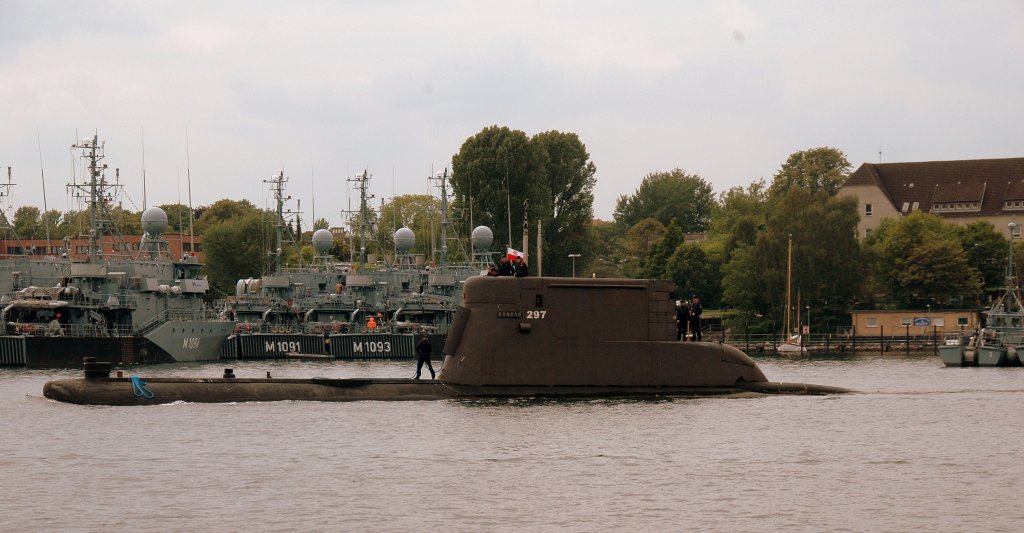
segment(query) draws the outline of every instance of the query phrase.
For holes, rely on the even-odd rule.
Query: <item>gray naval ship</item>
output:
[[[290,268],[284,266],[283,246],[298,246],[287,217],[293,213],[286,209],[285,187],[288,181],[283,171],[267,181],[275,199],[275,222],[270,273],[262,277],[237,280],[234,297],[227,303],[227,315],[236,321],[233,332],[225,341],[222,350],[222,359],[267,359],[288,357],[291,353],[326,357],[326,334],[346,328],[365,291],[359,289],[345,291],[345,284],[349,266],[339,262],[328,254],[334,242],[332,234],[326,230],[316,230],[311,239],[316,254],[311,265]]]
[[[366,242],[373,229],[367,198],[369,172],[365,171],[352,180],[360,194],[360,206],[354,217],[354,232],[358,234],[358,255],[350,265],[336,261],[328,253],[333,244],[333,236],[328,230],[317,230],[311,238],[316,257],[308,267],[284,268],[280,259],[280,248],[287,242],[294,242],[286,216],[284,186],[288,179],[282,173],[269,181],[276,200],[275,257],[273,273],[262,278],[239,280],[228,312],[237,321],[234,331],[224,344],[222,359],[322,358],[329,359],[373,359],[414,358],[418,336],[426,334],[431,338],[435,355],[439,356],[459,302],[465,280],[484,272],[489,260],[485,249],[493,238],[491,231],[483,226],[474,230],[474,248],[481,248],[467,264],[449,264],[446,245],[442,245],[438,265],[429,265],[421,257],[409,253],[415,244],[415,236],[411,229],[402,226],[393,234],[396,255],[381,262],[367,252]],[[438,176],[442,207],[441,242],[448,242],[448,175],[446,171]]]
[[[90,213],[89,248],[86,261],[71,260],[66,257],[51,259],[55,279],[33,273],[31,286],[16,271],[1,279],[12,284],[0,299],[3,331],[0,335],[0,366],[67,367],[80,366],[85,356],[100,357],[117,365],[217,360],[222,342],[231,331],[233,323],[220,318],[204,304],[203,298],[209,287],[206,278],[200,274],[201,266],[192,256],[174,258],[161,235],[167,226],[167,214],[155,206],[142,213],[142,224],[145,233],[137,257],[126,256],[129,246],[120,241],[107,206],[107,199],[118,185],[108,182],[104,174],[104,145],[95,135],[72,147],[81,151],[90,175],[87,181],[70,185],[85,198]],[[108,234],[113,242],[113,250],[101,251],[101,238]],[[27,263],[14,261],[8,267],[16,268]],[[31,266],[46,269],[37,262]]]
[[[943,345],[938,347],[938,352],[945,366],[955,367],[970,366],[995,367],[1022,366],[1021,354],[1024,350],[1024,304],[1014,267],[1012,242],[1011,240],[1003,291],[988,310],[981,312],[984,316],[984,326],[970,333],[951,332],[944,335]],[[1010,222],[1011,235],[1016,229],[1016,223]]]
[[[752,396],[766,394],[829,394],[850,392],[838,387],[770,381],[753,360],[735,347],[716,342],[678,342],[676,336],[673,283],[669,281],[581,278],[499,277],[477,276],[466,281],[464,295],[448,337],[443,365],[437,380],[389,378],[338,378],[289,379],[235,376],[231,368],[217,378],[178,378],[110,377],[110,365],[99,361],[88,362],[85,378],[50,381],[44,387],[44,396],[58,401],[91,405],[147,405],[184,401],[189,402],[415,400],[527,397],[581,398],[592,397],[661,398],[675,396]]]

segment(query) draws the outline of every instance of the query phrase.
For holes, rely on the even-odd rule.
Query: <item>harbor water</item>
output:
[[[88,407],[52,402],[41,395],[46,380],[78,376],[75,371],[0,370],[0,531],[695,531],[1016,532],[1024,522],[1024,422],[1024,368],[944,368],[936,355],[814,356],[797,358],[764,357],[756,359],[770,380],[845,386],[859,393],[823,397],[769,396],[753,398],[450,401],[412,402],[177,404],[141,407]],[[233,363],[238,377],[411,377],[413,362],[292,362]],[[220,377],[224,364],[151,366],[134,370],[142,375]]]

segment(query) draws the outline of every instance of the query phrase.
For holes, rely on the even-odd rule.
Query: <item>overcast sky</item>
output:
[[[610,220],[618,196],[633,193],[647,173],[678,168],[703,176],[718,192],[772,176],[792,152],[820,146],[838,147],[852,163],[1024,157],[1024,1],[728,1],[588,2],[391,1],[169,2],[0,0],[0,166],[14,168],[10,211],[22,205],[43,206],[43,176],[49,209],[77,209],[64,187],[82,166],[73,164],[69,145],[95,132],[106,142],[107,164],[120,168],[128,209],[143,207],[142,171],[145,167],[147,205],[188,202],[188,173],[195,207],[226,198],[269,203],[263,180],[283,170],[307,220],[312,214],[338,226],[349,200],[346,179],[365,168],[374,176],[369,189],[379,197],[428,192],[427,175],[447,166],[466,138],[493,124],[533,134],[553,130],[578,133],[597,168],[595,216]]]

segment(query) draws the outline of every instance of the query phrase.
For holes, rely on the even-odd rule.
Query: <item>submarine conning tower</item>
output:
[[[493,277],[478,276],[465,281],[462,305],[458,309],[445,346],[446,357],[438,380],[450,385],[493,386],[616,386],[727,387],[739,383],[768,382],[754,361],[741,351],[724,343],[677,342],[673,285],[670,281],[592,278]]]

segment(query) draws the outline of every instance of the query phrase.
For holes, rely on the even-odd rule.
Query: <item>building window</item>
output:
[[[872,216],[872,204],[868,203],[866,204],[865,205],[864,210],[865,216]]]
[[[900,210],[904,213],[908,212],[909,208],[909,202],[905,202],[902,205],[902,209]]]
[[[873,230],[869,228],[867,229],[865,229],[865,237],[869,237],[872,233]]]
[[[966,317],[957,317],[957,325],[963,327],[968,325],[968,318]]]
[[[919,210],[919,202],[915,201],[912,206],[912,210]]]
[[[1019,238],[1021,235],[1021,226],[1019,225],[1013,225],[1011,229],[1011,236],[1015,238]]]
[[[876,327],[878,326],[876,317],[869,317],[867,318],[866,319],[866,326],[872,328]]]

